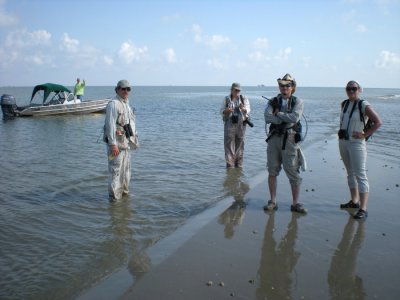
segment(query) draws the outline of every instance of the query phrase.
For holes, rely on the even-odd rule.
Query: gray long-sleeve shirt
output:
[[[117,137],[116,135],[117,129],[122,130],[116,126],[121,127],[127,123],[129,119],[129,109],[130,111],[129,103],[129,99],[125,100],[117,95],[115,99],[109,102],[106,109],[105,128],[105,135],[108,140],[108,145],[117,145],[121,146],[121,141],[117,141]],[[120,102],[121,104],[117,103]],[[127,145],[127,140],[126,143]]]

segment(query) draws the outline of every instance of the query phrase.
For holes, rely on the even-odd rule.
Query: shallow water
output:
[[[229,88],[223,87],[135,87],[130,102],[136,109],[141,148],[133,154],[131,192],[127,201],[111,205],[108,201],[107,188],[107,164],[105,147],[100,138],[104,120],[104,114],[80,116],[60,116],[36,118],[22,118],[0,123],[0,242],[0,299],[56,299],[72,298],[104,277],[140,257],[144,250],[172,232],[188,219],[227,196],[224,184],[229,179],[225,169],[223,146],[223,126],[218,110]],[[303,145],[305,149],[317,140],[324,139],[337,132],[340,102],[345,96],[343,88],[299,88],[296,94],[305,101],[305,114],[308,120],[308,135]],[[386,89],[365,89],[364,96],[380,114],[385,123],[369,144],[370,153],[383,153],[392,161],[399,162],[398,149],[400,145],[398,122],[400,90]],[[244,179],[248,181],[265,171],[265,138],[263,112],[266,101],[260,96],[273,97],[277,91],[275,87],[247,87],[244,92],[251,100],[253,128],[248,128],[245,155]],[[19,106],[28,102],[32,88],[5,88],[0,88],[0,94],[8,93],[16,96]],[[87,87],[85,99],[113,97],[113,87]]]

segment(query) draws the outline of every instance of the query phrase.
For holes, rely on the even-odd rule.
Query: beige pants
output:
[[[341,139],[339,142],[339,149],[342,160],[345,166],[347,172],[347,176],[348,184],[349,188],[353,188],[358,189],[359,193],[365,193],[369,192],[369,184],[366,172],[366,166],[367,154],[366,143],[363,141],[351,141]]]
[[[294,142],[294,135],[290,133],[287,139],[285,150],[282,150],[283,136],[274,135],[269,139],[267,149],[267,167],[269,175],[274,176],[278,176],[283,164],[283,168],[288,178],[291,185],[296,186],[300,185],[302,181],[300,174],[299,153],[299,145]]]
[[[246,127],[240,119],[238,123],[233,124],[230,119],[225,122],[224,127],[224,140],[225,158],[227,167],[241,167],[243,163],[244,143]]]
[[[118,156],[110,160],[111,151],[111,147],[108,147],[108,159],[109,181],[108,185],[109,197],[110,201],[115,201],[120,200],[123,194],[129,194],[129,185],[131,174],[131,155],[129,149],[120,149],[120,152]]]

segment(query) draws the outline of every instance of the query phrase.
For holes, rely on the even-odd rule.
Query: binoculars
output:
[[[125,125],[124,124],[123,129],[124,129],[126,138],[130,139],[128,138],[135,135],[134,134],[131,127],[129,123]]]

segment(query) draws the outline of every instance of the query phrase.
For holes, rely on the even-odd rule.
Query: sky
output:
[[[213,0],[177,0],[173,1],[133,0],[115,0],[111,1],[95,0],[66,1],[44,0],[0,0],[0,86],[31,86],[46,82],[60,83],[69,86],[73,85],[78,77],[86,80],[87,85],[97,86],[102,85],[114,86],[119,79],[127,79],[134,85],[168,85],[227,86],[234,82],[240,82],[243,86],[276,85],[276,79],[289,73],[296,79],[299,86],[322,87],[344,87],[349,80],[357,80],[365,87],[400,88],[400,0],[296,0]]]

